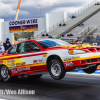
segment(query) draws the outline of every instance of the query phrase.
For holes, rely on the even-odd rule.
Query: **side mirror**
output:
[[[38,47],[33,47],[32,50],[36,51],[40,51],[40,48]]]

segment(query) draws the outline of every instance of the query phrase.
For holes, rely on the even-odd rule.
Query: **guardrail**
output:
[[[84,41],[88,35],[91,35],[96,32],[97,28],[98,27],[93,27],[95,28],[91,28],[93,29],[87,32],[84,32],[84,34],[81,34],[81,40]]]
[[[51,31],[57,28],[58,28],[60,23],[62,24],[65,23],[66,25],[67,21],[69,21],[71,19],[72,15],[77,15],[81,13],[85,10],[89,8],[97,2],[96,0],[94,1],[80,9],[74,13],[73,13],[66,18],[61,20],[55,24],[44,30],[39,33],[35,34],[35,38],[37,38],[41,37],[43,33],[46,34],[48,29],[50,31]]]

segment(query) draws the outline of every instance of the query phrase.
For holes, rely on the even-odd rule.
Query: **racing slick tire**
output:
[[[65,70],[62,62],[58,59],[54,59],[50,61],[48,68],[50,74],[53,79],[58,80],[62,79],[65,75],[66,71]]]
[[[1,66],[0,71],[0,77],[2,81],[7,82],[15,81],[16,80],[18,76],[11,76],[9,71],[7,67],[5,66]]]
[[[97,68],[98,65],[96,64],[95,66],[87,68],[88,69],[83,69],[84,72],[88,74],[91,74],[95,72]]]
[[[43,75],[41,74],[37,75],[28,75],[28,78],[33,79],[38,79]]]

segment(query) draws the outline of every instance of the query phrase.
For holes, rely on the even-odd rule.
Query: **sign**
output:
[[[10,33],[15,32],[21,32],[26,31],[24,32],[31,31],[38,31],[38,19],[27,19],[29,20],[24,20],[10,21],[9,24],[9,31]]]

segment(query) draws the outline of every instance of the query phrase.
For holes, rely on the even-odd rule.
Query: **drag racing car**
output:
[[[84,45],[72,45],[64,41],[57,39],[30,39],[32,40],[27,40],[14,45],[6,51],[0,56],[0,78],[4,81],[8,82],[9,81],[14,80],[20,75],[27,75],[29,78],[34,79],[40,78],[44,73],[49,72],[52,78],[57,80],[61,79],[65,76],[66,72],[76,70],[83,70],[85,73],[90,74],[95,72],[97,68],[97,67],[100,63],[100,47],[96,46]]]

